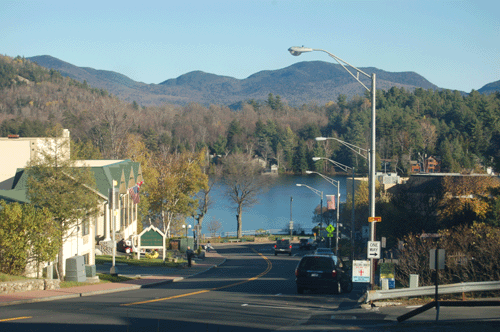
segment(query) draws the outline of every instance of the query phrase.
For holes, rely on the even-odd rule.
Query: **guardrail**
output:
[[[435,286],[426,286],[422,287],[384,290],[371,290],[367,291],[366,302],[371,302],[377,300],[388,299],[392,299],[404,297],[410,297],[434,295],[435,293]],[[438,294],[444,294],[484,291],[493,291],[500,290],[500,281],[490,281],[486,282],[471,282],[438,286]]]
[[[289,234],[289,230],[277,229],[271,229],[267,230],[261,231],[260,232],[256,230],[243,230],[242,233],[243,236],[253,236],[263,234],[281,235],[285,235]],[[222,237],[233,237],[237,236],[237,232],[235,231],[230,231],[228,232],[224,232],[220,233],[221,238]]]

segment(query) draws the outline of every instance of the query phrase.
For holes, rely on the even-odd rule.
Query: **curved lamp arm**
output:
[[[331,57],[335,59],[348,73],[364,87],[367,91],[371,91],[359,78],[359,74],[365,75],[366,77],[370,78],[372,77],[368,74],[352,65],[338,57],[327,51],[322,49],[314,49],[305,47],[292,46],[288,50],[292,55],[297,56],[301,54],[306,52],[319,51],[327,53]],[[350,67],[356,71],[356,75],[353,74],[346,66]]]

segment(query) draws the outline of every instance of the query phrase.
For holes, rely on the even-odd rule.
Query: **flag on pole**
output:
[[[139,191],[140,187],[144,182],[142,181],[140,182],[139,182],[134,186],[130,188],[129,189],[129,195],[134,204],[138,204],[140,201],[140,196]]]
[[[335,195],[326,195],[327,201],[327,206],[328,210],[335,210],[336,208],[335,199]]]

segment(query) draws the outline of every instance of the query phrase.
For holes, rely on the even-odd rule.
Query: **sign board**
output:
[[[381,222],[381,217],[368,217],[368,222]]]
[[[445,267],[445,249],[437,249],[437,266],[438,270],[443,270]],[[432,270],[436,270],[436,249],[431,249],[430,252],[429,268]]]
[[[362,238],[364,239],[368,239],[370,236],[370,231],[369,226],[362,226]]]
[[[367,257],[370,259],[380,259],[381,253],[381,245],[380,241],[368,241],[367,252]]]
[[[140,236],[140,246],[144,248],[145,247],[162,247],[163,245],[163,235],[158,232],[154,230],[149,230]]]
[[[381,288],[383,284],[383,280],[386,279],[388,280],[388,289],[392,289],[395,288],[395,264],[391,263],[379,263],[378,266],[380,270],[380,278]]]
[[[292,230],[293,230],[293,221],[290,221],[289,224],[289,229]]]
[[[335,227],[330,224],[330,225],[327,226],[326,229],[328,233],[332,233],[335,229]]]
[[[150,224],[150,226],[143,230],[138,236],[138,252],[140,253],[142,249],[152,249],[163,248],[163,260],[165,260],[166,254],[165,237],[164,233],[154,226]],[[138,257],[140,260],[140,255]]]
[[[354,260],[353,263],[352,281],[355,282],[360,282],[369,283],[370,281],[370,261],[366,260]]]

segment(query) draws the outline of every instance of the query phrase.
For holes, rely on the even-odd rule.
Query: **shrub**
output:
[[[438,231],[441,237],[436,239],[426,238],[411,234],[403,238],[404,245],[400,250],[400,256],[396,270],[396,277],[403,286],[408,286],[410,274],[418,274],[421,286],[434,285],[433,271],[429,267],[429,251],[437,246],[441,249],[445,249],[446,254],[445,269],[439,272],[439,281],[443,284],[500,280],[500,237],[500,229],[489,226],[483,223],[475,223],[471,226],[459,226],[449,230]]]

